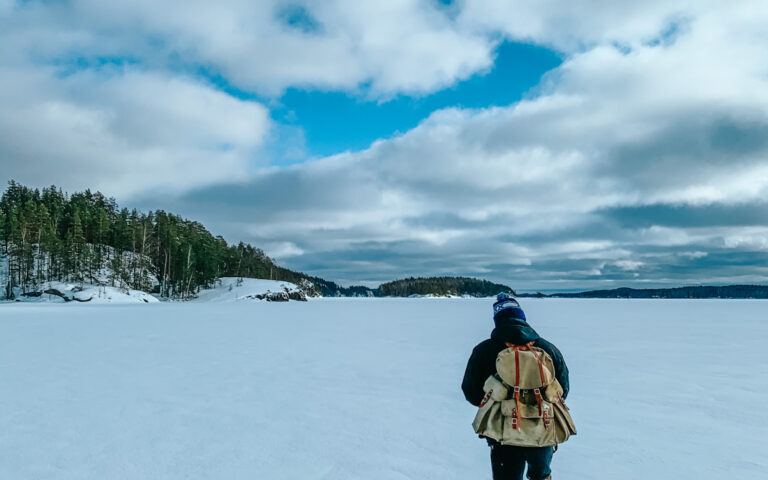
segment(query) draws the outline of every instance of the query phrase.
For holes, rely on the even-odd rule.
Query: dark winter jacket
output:
[[[499,352],[507,348],[506,343],[521,345],[531,342],[537,347],[541,348],[549,354],[553,361],[556,377],[564,390],[563,397],[567,396],[569,389],[569,379],[567,366],[560,351],[551,343],[539,336],[534,329],[529,326],[525,320],[515,317],[513,312],[502,311],[494,317],[495,325],[490,338],[477,345],[473,350],[468,362],[462,384],[462,389],[467,400],[475,406],[479,406],[484,396],[483,386],[487,378],[496,372],[496,358]]]

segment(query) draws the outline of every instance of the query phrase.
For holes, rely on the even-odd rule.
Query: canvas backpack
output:
[[[530,343],[523,345],[507,344],[507,348],[501,351],[496,358],[496,373],[487,379],[484,386],[485,395],[473,423],[474,431],[484,437],[490,438],[502,444],[531,447],[554,445],[564,442],[572,435],[577,433],[568,408],[562,398],[563,390],[556,378],[552,358],[542,349]]]

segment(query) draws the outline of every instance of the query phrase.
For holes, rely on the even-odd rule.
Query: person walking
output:
[[[506,408],[502,405],[495,410],[500,416],[503,411],[515,416],[510,423],[503,423],[507,430],[516,429],[517,438],[526,433],[519,425],[525,419],[516,417],[521,409],[521,398],[535,407],[537,400],[539,413],[545,406],[542,420],[547,430],[552,430],[552,417],[547,424],[546,408],[558,403],[559,412],[567,411],[563,400],[569,393],[569,373],[563,356],[556,346],[541,337],[528,323],[525,315],[517,300],[505,293],[499,293],[493,306],[493,318],[495,326],[489,337],[474,348],[468,361],[462,384],[462,389],[466,399],[473,405],[483,407],[493,395],[487,383],[495,381],[505,393],[503,399],[512,406]],[[491,449],[491,466],[494,480],[522,480],[527,463],[527,478],[531,480],[551,480],[550,462],[557,445],[533,446],[522,446],[510,444],[502,438],[492,438],[481,431],[480,436],[486,439]],[[541,396],[539,387],[532,390],[521,390],[515,380],[503,381],[496,368],[506,351],[511,353],[506,358],[514,358],[518,364],[512,368],[520,376],[521,356],[529,351],[538,362],[537,372],[541,372],[542,390],[547,386],[540,352],[545,352],[552,360],[544,358],[544,366],[552,368],[557,382],[550,380],[551,384],[560,383],[556,395],[562,398],[552,398],[548,390]],[[534,444],[553,443],[536,439]],[[572,432],[575,433],[572,422],[568,416]],[[507,374],[507,378],[514,378],[514,374]],[[510,421],[508,416],[501,421]]]

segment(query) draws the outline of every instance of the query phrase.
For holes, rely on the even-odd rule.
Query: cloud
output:
[[[269,127],[268,111],[258,103],[238,100],[197,82],[184,78],[131,70],[108,73],[83,71],[60,79],[52,70],[2,68],[0,72],[0,150],[8,161],[3,162],[3,176],[36,185],[56,184],[66,188],[99,188],[113,195],[125,196],[161,188],[179,191],[213,182],[235,181],[248,175],[253,154],[263,142]]]
[[[598,45],[617,45],[624,49],[646,44],[661,44],[670,42],[687,29],[687,24],[690,19],[726,6],[714,0],[650,0],[643,2],[624,0],[605,2],[598,0],[544,0],[536,2],[497,0],[464,0],[458,19],[462,24],[480,31],[489,30],[496,31],[514,38],[552,46],[562,51],[571,52],[583,51]],[[730,11],[746,5],[753,12],[756,8],[754,2],[747,1],[728,3]]]
[[[386,97],[401,93],[424,94],[452,84],[492,65],[492,50],[496,43],[487,35],[464,29],[433,3],[414,0],[387,2],[361,2],[353,0],[331,0],[322,2],[265,0],[229,0],[214,2],[170,0],[163,2],[140,0],[103,2],[88,0],[76,0],[60,4],[18,4],[7,24],[9,31],[3,36],[24,50],[42,58],[53,59],[74,55],[88,57],[130,56],[155,66],[208,67],[239,87],[274,96],[290,86],[353,91],[365,85],[369,94],[375,97]],[[46,35],[33,35],[34,30],[45,30]]]
[[[342,281],[380,281],[403,275],[482,273],[487,278],[527,287],[609,285],[619,282],[764,281],[768,272],[756,265],[767,245],[766,221],[756,213],[768,193],[768,86],[764,70],[768,60],[768,8],[756,2],[662,1],[483,2],[464,0],[444,9],[435,2],[271,2],[99,2],[81,0],[63,3],[0,4],[0,103],[0,151],[4,156],[3,172],[29,183],[80,183],[157,205],[200,219],[232,240],[249,240],[293,267]],[[275,97],[288,87],[342,91],[383,101],[395,95],[425,95],[492,67],[494,46],[504,39],[529,41],[565,52],[565,59],[525,100],[508,106],[473,110],[454,108],[437,111],[412,130],[356,152],[347,152],[299,165],[259,168],[258,156],[273,135],[294,139],[286,151],[303,152],[302,132],[270,127],[269,111],[252,97]],[[240,98],[217,90],[200,72],[223,81]]]
[[[641,228],[647,228],[654,225],[670,227],[674,226],[686,228],[699,227],[733,226],[738,227],[768,224],[768,203],[760,200],[747,203],[717,203],[704,205],[672,204],[658,204],[612,208],[598,212],[607,221],[616,222],[624,228],[634,229]]]
[[[345,91],[375,99],[385,99],[402,93],[420,95],[448,86],[492,65],[495,39],[462,29],[439,6],[419,1],[365,2],[334,0],[329,2],[228,0],[217,3],[173,0],[167,2],[74,0],[70,2],[0,2],[0,152],[3,177],[33,184],[56,183],[68,189],[99,188],[125,198],[147,191],[162,189],[178,192],[205,185],[247,179],[255,169],[277,154],[284,163],[306,158],[303,133],[299,126],[272,125],[268,109],[254,98],[258,95],[270,104],[288,87]]]
[[[766,281],[766,270],[744,264],[723,266],[727,253],[751,259],[764,252],[766,220],[758,212],[768,192],[768,144],[764,141],[768,120],[768,87],[764,71],[768,41],[757,15],[768,18],[758,7],[751,16],[739,5],[730,10],[691,8],[685,28],[666,41],[649,41],[649,32],[665,30],[668,14],[656,14],[654,28],[638,26],[623,37],[632,47],[628,50],[612,44],[620,29],[581,38],[596,45],[574,52],[544,81],[539,95],[510,106],[476,110],[450,109],[436,112],[414,129],[392,139],[377,141],[366,150],[342,154],[291,168],[267,171],[237,189],[193,192],[183,200],[191,208],[203,208],[207,197],[244,206],[237,214],[245,225],[253,225],[252,241],[293,241],[303,253],[283,258],[292,267],[334,272],[341,279],[385,280],[393,272],[424,274],[484,272],[484,276],[518,285],[614,285],[622,281],[670,283],[724,279]],[[359,259],[369,259],[377,267],[360,269]],[[743,221],[722,218],[739,211]],[[712,207],[712,219],[703,213]]]

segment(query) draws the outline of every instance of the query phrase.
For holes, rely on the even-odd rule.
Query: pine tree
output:
[[[9,280],[7,277],[6,271],[4,265],[5,256],[7,256],[8,250],[8,239],[6,235],[6,217],[4,211],[0,207],[0,299],[7,297],[7,291]]]
[[[6,233],[6,220],[5,215],[2,209],[0,209],[0,255],[7,254],[7,247],[8,245]]]
[[[22,294],[26,293],[29,274],[29,265],[31,257],[30,236],[30,227],[28,219],[25,214],[29,214],[28,209],[14,207],[16,220],[12,238],[13,247],[12,252],[12,256],[14,259],[16,278],[15,283],[17,287],[21,288]]]
[[[73,278],[77,281],[84,282],[84,259],[86,243],[79,209],[75,208],[72,215],[72,227],[70,239],[70,250],[73,254],[72,271]]]

